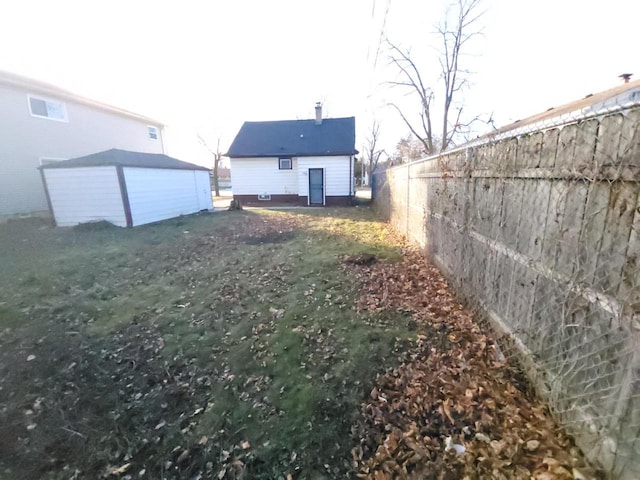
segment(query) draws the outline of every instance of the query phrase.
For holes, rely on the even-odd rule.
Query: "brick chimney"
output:
[[[629,73],[624,73],[618,76],[624,81],[625,84],[629,82],[633,74]]]
[[[317,125],[321,125],[322,123],[322,103],[320,102],[316,102],[315,109],[315,113],[316,115],[315,120],[315,124]]]

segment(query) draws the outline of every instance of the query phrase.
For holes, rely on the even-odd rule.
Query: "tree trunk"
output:
[[[216,154],[214,158],[213,178],[214,182],[214,186],[215,196],[218,197],[220,196],[219,181],[218,172],[219,164],[221,159],[221,155],[217,154]]]

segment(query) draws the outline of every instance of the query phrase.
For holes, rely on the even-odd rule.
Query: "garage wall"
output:
[[[56,223],[59,227],[71,226],[87,222],[105,220],[121,227],[126,227],[126,219],[117,175],[116,166],[57,169],[44,169],[43,172],[45,176]]]
[[[133,226],[150,223],[211,208],[211,194],[208,177],[206,182],[198,181],[197,175],[208,175],[207,171],[142,168],[124,167],[123,171],[127,187]],[[198,188],[208,188],[209,204],[198,192]]]
[[[199,206],[198,211],[213,209],[213,205],[211,187],[210,171],[195,170],[194,172],[195,183],[197,191]]]

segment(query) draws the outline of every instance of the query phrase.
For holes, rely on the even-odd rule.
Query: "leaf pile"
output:
[[[588,478],[587,472],[593,474],[568,435],[557,426],[544,405],[531,391],[519,370],[503,356],[496,342],[474,322],[472,314],[460,304],[437,269],[426,262],[420,252],[406,248],[402,261],[361,264],[355,271],[363,292],[357,304],[359,309],[380,312],[391,309],[411,316],[417,327],[417,338],[404,363],[379,377],[362,409],[364,421],[353,429],[361,444],[352,450],[354,464],[359,470],[358,478],[381,480],[393,478],[448,479],[514,479],[563,480]],[[350,262],[351,269],[358,263]]]

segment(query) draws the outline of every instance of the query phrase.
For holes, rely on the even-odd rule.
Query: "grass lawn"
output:
[[[378,373],[396,365],[407,339],[414,335],[412,325],[400,314],[375,315],[354,309],[356,286],[343,257],[366,253],[391,260],[401,255],[388,230],[368,208],[337,209],[273,211],[259,210],[196,215],[127,230],[103,225],[56,230],[37,220],[14,221],[0,227],[0,477],[17,479],[140,478],[341,478],[353,476],[350,451],[354,444],[351,429]]]

